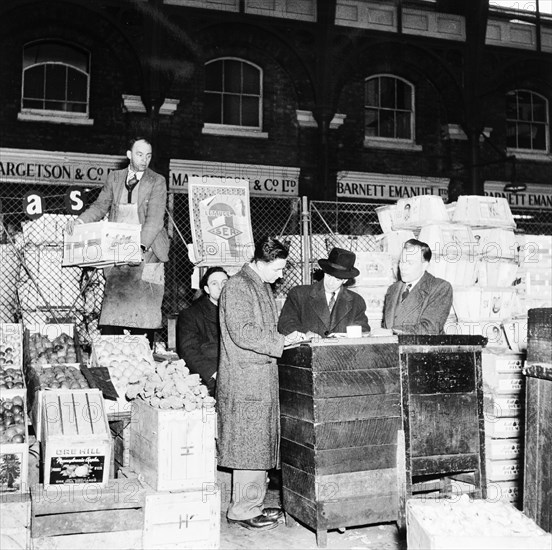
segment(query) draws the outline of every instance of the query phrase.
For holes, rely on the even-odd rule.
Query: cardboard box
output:
[[[552,543],[552,536],[537,526],[535,522],[507,502],[493,502],[482,500],[470,501],[462,497],[458,499],[442,499],[431,501],[409,500],[406,507],[407,545],[409,550],[505,550],[550,550]]]
[[[519,438],[505,439],[493,439],[487,436],[486,441],[486,445],[485,449],[486,457],[491,460],[510,460],[517,459],[521,456],[522,444],[521,440]]]
[[[523,423],[522,419],[514,417],[494,418],[487,417],[485,419],[485,433],[486,437],[501,439],[519,438],[523,436]]]
[[[45,488],[52,485],[63,486],[92,483],[102,487],[108,483],[111,457],[111,437],[104,406],[104,402],[101,392],[96,389],[75,392],[70,390],[51,392],[44,392],[42,407],[42,434],[41,443],[44,460],[43,467]]]
[[[509,481],[516,480],[520,477],[523,465],[519,459],[512,459],[508,460],[486,460],[487,480],[490,482]]]
[[[214,409],[198,409],[188,412],[184,410],[155,409],[140,399],[132,401],[132,414],[130,436],[130,468],[141,474],[146,482],[156,491],[173,490],[190,490],[201,489],[205,483],[215,482],[216,476],[216,461],[215,446],[216,414]]]
[[[99,267],[118,264],[137,263],[141,262],[142,258],[140,238],[141,225],[102,221],[88,224],[76,224],[72,235],[64,234],[64,243],[63,266],[94,266]]]
[[[501,197],[497,197],[473,195],[464,195],[458,197],[456,207],[453,216],[453,222],[469,225],[473,227],[491,228],[514,229],[516,225],[509,206],[508,200]]]
[[[201,549],[218,549],[220,545],[220,526],[221,504],[220,493],[214,483],[209,485],[208,490],[202,490],[178,492],[158,492],[146,495],[143,540],[143,550],[153,549],[157,550],[170,549],[190,550]]]

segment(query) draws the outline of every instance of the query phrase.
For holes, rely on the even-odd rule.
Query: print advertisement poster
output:
[[[249,191],[249,183],[247,179],[212,178],[192,177],[189,182],[189,208],[193,242],[193,248],[190,260],[197,265],[205,266],[218,265],[241,265],[252,258],[254,250],[254,245],[251,225]]]

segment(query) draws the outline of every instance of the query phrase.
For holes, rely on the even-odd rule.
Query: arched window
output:
[[[365,138],[380,138],[390,140],[414,141],[414,87],[404,79],[390,75],[378,75],[365,79]]]
[[[208,62],[205,66],[204,118],[205,124],[220,125],[259,131],[262,127],[262,70],[251,63],[237,58],[220,58]]]
[[[537,152],[549,152],[549,132],[548,101],[542,96],[532,91],[520,89],[511,91],[506,94],[507,141],[507,148],[526,150]]]
[[[90,57],[88,52],[80,48],[65,43],[54,41],[41,41],[25,45],[23,55],[22,106],[22,112],[49,112],[58,116],[60,112],[81,115],[89,115],[89,105]]]

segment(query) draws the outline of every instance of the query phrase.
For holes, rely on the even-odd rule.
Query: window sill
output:
[[[59,124],[80,125],[94,125],[94,120],[86,117],[67,115],[57,115],[49,113],[42,114],[25,112],[19,112],[17,118],[19,121],[35,121]]]
[[[393,149],[397,150],[414,151],[421,151],[423,150],[422,146],[412,142],[407,141],[391,140],[383,140],[371,138],[365,138],[363,143],[364,147],[370,148]]]
[[[552,161],[552,154],[544,152],[535,152],[526,150],[514,149],[507,149],[507,155],[515,155],[516,159],[523,160],[546,161],[548,162]]]
[[[220,125],[208,125],[206,123],[202,129],[202,133],[205,134],[227,136],[242,137],[266,139],[268,138],[268,133],[259,130],[243,129],[235,127],[227,127]]]

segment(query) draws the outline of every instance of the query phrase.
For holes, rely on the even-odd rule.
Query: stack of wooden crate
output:
[[[515,505],[521,504],[520,483],[523,461],[523,444],[524,379],[522,373],[526,353],[496,348],[486,348],[482,354],[482,371],[485,406],[485,422],[488,492],[488,498],[495,500],[504,500]]]
[[[175,549],[220,548],[220,494],[216,482],[216,463],[215,444],[216,414],[214,408],[203,408],[192,411],[160,409],[154,408],[140,399],[133,401],[130,428],[130,471],[137,473],[147,490],[144,510],[143,549]]]

